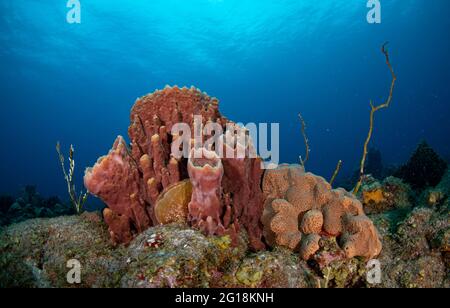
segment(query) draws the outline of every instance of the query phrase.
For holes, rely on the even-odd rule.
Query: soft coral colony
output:
[[[312,258],[319,249],[319,243],[322,238],[334,237],[338,239],[344,256],[350,258],[358,256],[369,259],[377,256],[381,250],[381,243],[376,229],[372,222],[364,213],[361,202],[351,194],[341,189],[334,190],[324,179],[305,171],[303,166],[291,165],[282,165],[276,169],[263,171],[260,158],[221,158],[205,148],[203,158],[197,160],[194,155],[184,159],[176,159],[171,154],[172,143],[180,136],[171,135],[172,127],[178,123],[186,123],[194,130],[194,115],[201,115],[204,123],[215,122],[224,127],[233,123],[221,115],[218,108],[218,101],[195,88],[166,87],[138,100],[131,111],[131,124],[128,131],[131,143],[130,149],[123,138],[119,136],[108,155],[100,158],[94,167],[87,169],[84,180],[87,189],[107,204],[104,215],[113,242],[128,244],[137,235],[152,226],[176,222],[184,222],[208,235],[228,235],[232,241],[237,241],[239,233],[246,233],[252,250],[263,250],[269,247],[282,246],[299,252],[304,261]],[[239,143],[229,150],[238,151]],[[245,146],[252,147],[251,141]]]

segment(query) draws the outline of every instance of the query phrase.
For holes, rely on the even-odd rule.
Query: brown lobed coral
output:
[[[263,180],[263,191],[266,197],[265,208],[262,219],[264,226],[264,235],[268,243],[272,246],[284,246],[293,250],[299,250],[301,258],[308,261],[320,248],[319,243],[322,237],[333,236],[340,238],[340,245],[347,258],[358,256],[368,258],[373,258],[379,254],[382,247],[377,231],[372,222],[364,213],[361,203],[351,194],[342,189],[334,189],[322,178],[304,171],[304,168],[298,165],[283,165],[276,169],[267,171]]]
[[[112,149],[108,155],[99,159],[93,168],[87,169],[84,181],[87,189],[105,202],[108,207],[104,213],[114,242],[127,244],[138,233],[159,222],[155,214],[155,206],[161,194],[166,194],[169,189],[173,189],[173,185],[188,178],[188,158],[178,159],[171,155],[172,144],[181,136],[171,135],[174,124],[185,123],[194,131],[195,116],[201,116],[203,126],[211,122],[220,124],[223,128],[233,123],[222,117],[218,109],[218,100],[209,96],[195,88],[166,87],[165,89],[138,99],[131,111],[131,124],[128,131],[131,142],[131,149],[127,147],[123,138],[118,137]],[[262,226],[259,220],[263,210],[263,196],[260,184],[263,172],[258,158],[227,158],[222,160],[223,168],[223,177],[221,182],[220,205],[216,209],[220,217],[224,214],[223,210],[227,209],[231,220],[248,230],[251,246],[255,250],[264,248],[262,241]],[[236,144],[230,151],[237,152],[240,144]]]

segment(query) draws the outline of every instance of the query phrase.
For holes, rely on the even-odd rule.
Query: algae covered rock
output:
[[[382,215],[373,219],[381,235],[384,249],[378,259],[380,261],[383,277],[381,287],[422,288],[450,287],[448,248],[448,232],[450,225],[448,213],[448,208],[440,208],[418,207],[399,219],[402,216]]]
[[[400,179],[393,177],[389,177],[380,182],[371,176],[367,176],[361,188],[360,198],[363,204],[365,213],[368,214],[376,214],[385,212],[390,210],[411,208],[414,194],[409,185],[405,183]]]
[[[120,274],[125,262],[121,262],[121,249],[112,249],[106,226],[97,214],[85,214],[81,216],[62,217],[51,219],[36,219],[13,225],[4,229],[0,235],[0,287],[107,287],[118,285],[116,276]],[[67,280],[67,273],[71,270],[67,266],[67,262],[73,259],[78,260],[81,265],[81,284],[70,284]]]
[[[424,191],[420,196],[419,201],[422,205],[432,207],[443,207],[448,202],[450,195],[450,171],[449,169],[443,177],[441,181],[436,187],[430,188]]]
[[[235,267],[230,269],[222,278],[216,286],[222,288],[308,288],[313,287],[316,280],[314,273],[310,270],[305,262],[300,260],[297,254],[293,254],[290,250],[283,248],[278,248],[273,251],[266,251],[252,254],[247,256]]]
[[[127,251],[128,263],[126,272],[121,281],[121,287],[145,288],[166,287],[209,287],[222,276],[224,272],[242,259],[248,249],[244,238],[240,238],[239,243],[236,247],[231,245],[231,240],[229,236],[219,237],[206,237],[200,232],[181,225],[167,225],[149,229],[140,235],[132,242]]]
[[[298,260],[298,256],[287,250],[278,250],[249,254],[247,237],[245,233],[240,234],[237,247],[233,245],[230,236],[216,237],[206,237],[201,232],[189,228],[184,225],[168,225],[151,228],[135,238],[128,247],[112,245],[108,232],[108,228],[97,214],[84,214],[80,216],[63,217],[51,219],[35,219],[7,227],[0,233],[0,287],[86,287],[111,287],[136,288],[187,287],[313,287],[317,278],[314,273],[310,272],[306,263]],[[81,266],[81,284],[71,284],[67,282],[67,275],[71,269],[66,266],[69,260],[78,260]]]

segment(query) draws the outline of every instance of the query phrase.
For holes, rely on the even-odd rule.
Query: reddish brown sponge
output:
[[[303,167],[296,165],[283,165],[276,169],[266,171],[263,182],[263,189],[266,199],[262,221],[264,225],[264,235],[268,243],[272,246],[280,245],[293,249],[299,249],[301,257],[306,260],[310,259],[319,249],[319,241],[322,236],[332,236],[341,237],[343,250],[348,258],[359,256],[369,258],[377,256],[381,250],[381,243],[376,230],[372,222],[364,213],[361,203],[351,194],[342,189],[333,190],[329,184],[322,178],[309,173],[305,173]]]
[[[130,242],[133,238],[131,231],[130,219],[124,215],[120,215],[113,211],[107,208],[103,212],[104,220],[108,225],[111,238],[114,243],[126,243]]]
[[[204,149],[199,149],[202,153],[203,158],[197,159],[191,155],[188,162],[188,169],[193,189],[191,201],[189,204],[189,218],[191,225],[203,231],[203,233],[210,235],[218,234],[223,235],[229,223],[229,218],[225,223],[221,217],[230,217],[230,208],[225,209],[227,213],[225,213],[221,199],[222,190],[221,185],[224,172],[222,162],[215,152]]]
[[[132,232],[141,232],[147,229],[151,224],[145,203],[141,196],[140,185],[140,175],[137,165],[128,153],[127,147],[123,138],[118,137],[108,155],[100,158],[93,168],[87,168],[84,179],[86,188],[93,194],[101,197],[103,201],[110,207],[104,213],[105,219],[109,226],[112,239],[116,243],[129,242],[132,238]]]
[[[147,206],[152,208],[149,212],[154,222],[153,208],[159,195],[172,184],[176,183],[188,177],[186,161],[179,161],[171,156],[171,144],[174,138],[171,134],[173,125],[179,123],[187,123],[193,132],[195,115],[202,116],[203,125],[209,120],[220,123],[225,124],[226,120],[222,118],[218,110],[218,100],[210,97],[195,88],[190,88],[166,87],[165,89],[143,97],[136,102],[131,111],[131,124],[128,131],[131,142],[131,155],[134,161],[139,162],[142,178],[140,182],[141,188],[141,194]]]
[[[227,208],[231,208],[231,220],[235,222],[237,227],[242,224],[249,236],[250,246],[253,250],[261,250],[266,248],[262,241],[263,231],[263,226],[261,222],[261,218],[264,208],[264,197],[261,188],[261,180],[264,172],[261,166],[262,162],[260,158],[223,158],[222,162],[224,169],[224,177],[222,182],[223,192],[223,200]],[[240,144],[236,143],[232,148],[227,143],[223,152],[229,151],[234,152],[234,157],[238,157],[238,153]],[[251,140],[245,151],[248,154],[254,151]],[[235,130],[241,130],[236,125]]]
[[[185,122],[194,132],[194,116],[202,116],[202,125],[212,122],[220,124],[225,131],[226,124],[233,124],[221,115],[218,108],[218,100],[209,96],[195,88],[166,87],[165,89],[138,99],[131,111],[131,124],[128,130],[132,148],[128,149],[123,138],[119,137],[108,155],[100,159],[94,167],[87,170],[85,177],[85,187],[105,202],[111,212],[107,212],[110,231],[115,242],[129,243],[130,237],[157,223],[154,208],[160,194],[174,184],[189,178],[187,158],[178,160],[171,155],[171,148],[173,141],[180,137],[171,135],[173,125]],[[265,248],[262,239],[262,226],[260,219],[263,209],[263,195],[260,185],[263,172],[260,159],[255,158],[235,159],[228,158],[222,160],[223,170],[219,209],[227,209],[227,216],[222,218],[236,223],[236,228],[242,227],[248,232],[251,247],[256,250]],[[125,231],[127,223],[129,224],[129,230]],[[230,151],[238,151],[233,147]]]

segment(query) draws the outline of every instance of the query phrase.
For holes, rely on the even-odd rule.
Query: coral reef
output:
[[[85,177],[85,186],[89,191],[103,200],[107,205],[108,222],[113,240],[118,243],[129,243],[133,236],[158,223],[155,215],[155,208],[159,195],[170,186],[188,178],[188,163],[186,158],[177,159],[170,154],[172,146],[179,136],[171,135],[173,124],[186,123],[194,132],[195,116],[201,116],[203,125],[214,122],[223,127],[234,124],[221,116],[218,110],[218,101],[193,88],[167,87],[162,90],[138,99],[131,112],[131,124],[128,131],[131,142],[131,149],[128,149],[122,137],[118,137],[110,153],[99,160],[93,168],[87,169]],[[249,232],[251,247],[256,250],[264,248],[262,241],[262,227],[259,221],[263,208],[263,195],[259,184],[263,173],[260,160],[256,158],[222,158],[223,172],[221,187],[220,203],[230,211],[230,217]],[[241,144],[225,145],[226,150],[237,153]],[[239,129],[236,125],[235,130]]]
[[[280,249],[247,255],[247,241],[245,233],[240,233],[236,245],[232,245],[230,236],[204,236],[201,232],[176,224],[152,227],[137,236],[128,247],[121,246],[115,247],[109,244],[108,227],[97,214],[84,213],[79,216],[32,220],[11,226],[0,232],[0,287],[39,287],[76,288],[119,287],[126,288],[227,287],[249,288],[256,287],[314,287],[318,277],[310,270],[305,262],[300,262],[290,251]],[[70,258],[79,260],[82,266],[82,278],[80,284],[69,284],[66,279],[69,269],[65,266]]]
[[[132,240],[128,247],[110,245],[108,228],[99,215],[85,213],[80,216],[68,216],[50,219],[35,219],[0,229],[0,287],[183,287],[294,288],[319,287],[323,288],[388,287],[450,287],[450,227],[448,217],[450,203],[447,197],[441,204],[430,207],[423,199],[412,200],[417,207],[394,210],[370,216],[380,233],[383,249],[377,259],[380,261],[382,274],[381,284],[369,284],[366,279],[367,272],[365,258],[348,258],[337,237],[322,233],[318,242],[313,238],[312,242],[319,248],[307,262],[288,249],[277,247],[269,251],[248,254],[246,231],[241,229],[235,246],[229,236],[205,236],[199,231],[177,224],[151,227]],[[68,284],[66,277],[68,270],[65,263],[74,258],[82,263],[82,284]],[[316,231],[321,222],[320,210],[309,212],[303,231]],[[274,193],[279,193],[290,185],[283,178],[273,177]],[[436,188],[448,191],[450,176],[449,172]],[[396,212],[407,210],[406,214],[396,215]]]
[[[448,217],[449,204],[440,208],[429,208],[419,205],[410,212],[400,221],[391,215],[381,214],[373,216],[374,221],[382,237],[383,250],[379,258],[383,275],[382,283],[377,287],[390,287],[413,288],[450,287],[450,262],[449,246],[450,242],[449,233],[450,227]]]
[[[323,277],[317,282],[317,286],[321,288],[340,288],[360,286],[365,286],[366,282],[366,262],[359,258],[347,258],[339,246],[335,237],[323,237],[319,243],[319,249],[312,261],[312,268],[319,276]]]
[[[37,192],[35,186],[26,186],[17,198],[10,196],[0,196],[0,226],[18,223],[28,219],[43,217],[54,217],[73,214],[74,210],[68,206],[63,204],[57,197],[44,198],[39,194]]]
[[[399,168],[394,174],[394,176],[403,179],[406,183],[410,184],[413,189],[418,191],[422,191],[428,187],[433,187],[439,184],[447,169],[447,164],[426,142],[422,142],[418,146],[407,163]]]
[[[0,287],[76,287],[80,288],[93,287],[153,288],[158,287],[206,287],[221,283],[223,275],[231,269],[237,269],[247,250],[247,240],[243,237],[238,240],[238,245],[232,247],[230,237],[206,237],[198,231],[177,225],[160,226],[148,229],[135,238],[127,248],[123,246],[114,247],[108,243],[108,227],[97,214],[84,213],[80,216],[63,217],[54,219],[38,219],[11,226],[0,233]],[[82,265],[82,278],[80,284],[69,284],[66,279],[69,269],[65,266],[70,259],[77,259]]]
[[[262,220],[264,227],[264,234],[267,241],[271,246],[284,246],[293,250],[299,249],[300,255],[304,260],[310,259],[320,248],[319,242],[322,237],[328,235],[340,238],[343,251],[347,258],[358,256],[369,258],[377,256],[381,250],[381,244],[374,226],[364,213],[361,203],[349,193],[341,189],[332,190],[330,185],[322,178],[309,173],[305,173],[304,168],[298,165],[283,165],[276,169],[266,171],[263,182],[263,188],[266,198],[265,208]]]
[[[248,288],[315,287],[319,288],[378,287],[450,287],[450,222],[449,217],[450,171],[445,172],[447,165],[426,144],[422,144],[407,164],[397,171],[402,179],[391,177],[378,181],[383,175],[381,153],[367,150],[373,131],[375,112],[390,106],[396,79],[385,45],[381,48],[393,78],[387,102],[376,106],[371,102],[370,126],[358,175],[359,180],[352,194],[345,190],[331,188],[343,162],[339,162],[330,184],[324,179],[304,170],[309,157],[309,143],[305,132],[306,126],[301,114],[302,132],[306,145],[306,154],[300,165],[283,165],[263,173],[260,158],[239,157],[238,152],[254,153],[255,149],[245,129],[226,119],[219,112],[217,100],[194,88],[167,88],[138,99],[131,112],[131,124],[128,131],[131,143],[130,148],[123,137],[118,137],[108,155],[101,157],[93,167],[86,170],[84,180],[86,188],[108,204],[101,217],[97,212],[51,219],[36,219],[0,228],[0,287],[80,287],[169,288],[228,287]],[[38,195],[33,187],[27,187],[22,198],[0,197],[1,224],[20,221],[24,211],[26,218],[43,217],[66,211],[56,198],[45,200]],[[234,155],[223,158],[217,154],[218,144],[198,148],[178,143],[183,134],[172,133],[173,125],[182,123],[197,134],[206,132],[207,124],[216,123],[225,130],[223,151]],[[73,183],[73,146],[69,152],[70,171],[65,170],[59,144],[57,148],[72,203],[79,214],[88,194],[76,196]],[[78,285],[67,282],[68,261],[75,259],[82,265],[82,280]],[[368,260],[375,258],[381,263],[382,279],[379,285],[368,282]],[[173,148],[179,147],[188,156],[180,158],[173,154]],[[214,135],[208,131],[201,141]],[[240,135],[245,136],[245,143],[238,139]],[[271,250],[264,251],[266,242]]]
[[[412,206],[412,199],[414,198],[414,194],[408,184],[406,184],[400,179],[393,177],[389,177],[383,180],[381,183],[371,176],[366,176],[361,188],[360,195],[364,208],[365,214],[372,214],[381,213],[389,210],[398,209],[404,209]]]

